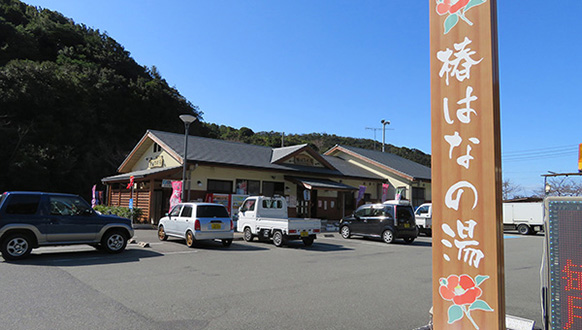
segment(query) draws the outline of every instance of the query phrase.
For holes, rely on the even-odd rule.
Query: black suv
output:
[[[380,237],[387,243],[392,243],[395,238],[403,238],[405,243],[412,243],[418,235],[413,208],[408,201],[388,201],[381,204],[369,204],[359,207],[352,216],[347,217],[341,220],[339,225],[340,229],[340,233],[343,238],[347,239],[354,235],[374,237]]]
[[[5,260],[16,260],[24,258],[29,255],[32,249],[42,246],[59,245],[88,244],[111,253],[120,253],[126,248],[127,242],[134,234],[131,220],[115,216],[102,215],[94,211],[86,201],[77,195],[36,192],[6,192],[0,196],[0,250]]]

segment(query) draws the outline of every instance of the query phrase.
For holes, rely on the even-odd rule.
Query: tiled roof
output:
[[[415,162],[390,153],[370,150],[354,147],[338,145],[333,148],[330,151],[336,148],[344,150],[358,155],[371,163],[375,163],[392,169],[416,180],[431,180],[431,168]]]
[[[301,144],[303,145],[298,145],[286,147],[276,148],[272,149],[272,157],[271,162],[274,163],[281,159],[282,159],[291,154],[292,154],[308,145],[306,144]]]
[[[322,156],[324,160],[328,161],[335,169],[287,164],[276,164],[271,161],[275,159],[279,159],[292,152],[304,147],[306,145],[275,149],[268,147],[194,136],[189,136],[187,158],[189,162],[196,162],[248,167],[276,170],[306,174],[322,175],[336,177],[353,177],[379,180],[384,179],[373,173],[369,172],[336,157]],[[184,151],[184,135],[180,134],[151,130],[147,132],[152,135],[175,154],[182,156]],[[279,153],[274,157],[273,152]]]
[[[172,170],[176,170],[182,168],[180,165],[175,167],[157,168],[143,170],[120,174],[108,177],[102,179],[102,183],[103,182],[124,181],[129,180],[132,175],[135,178],[142,178],[146,177],[150,175],[166,172],[171,172]]]

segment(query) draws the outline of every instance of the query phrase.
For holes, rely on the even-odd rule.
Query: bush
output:
[[[135,208],[131,210],[125,207],[115,206],[95,205],[94,210],[107,215],[114,215],[132,220],[133,223],[142,222],[140,219],[143,215],[143,211],[139,208]]]

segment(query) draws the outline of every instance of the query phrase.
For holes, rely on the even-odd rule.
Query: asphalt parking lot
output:
[[[182,240],[158,241],[155,230],[136,230],[135,240],[143,244],[131,244],[121,255],[107,255],[87,246],[42,248],[35,250],[29,259],[13,263],[0,262],[0,272],[3,283],[0,293],[0,328],[21,329],[68,329],[89,328],[112,329],[303,329],[414,329],[427,323],[431,299],[431,238],[421,237],[410,246],[399,242],[390,245],[371,239],[343,239],[336,233],[321,234],[312,247],[306,248],[299,240],[284,248],[276,248],[271,243],[235,241],[230,248],[223,248],[219,242],[200,243],[194,248],[187,248]],[[505,244],[506,268],[506,302],[508,314],[535,320],[539,326],[541,320],[539,289],[539,270],[544,235],[530,236],[506,235]]]

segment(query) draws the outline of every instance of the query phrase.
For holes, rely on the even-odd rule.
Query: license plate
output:
[[[404,228],[409,228],[410,226],[410,224],[406,223],[404,224]]]
[[[300,235],[301,237],[305,237],[309,236],[309,233],[306,231],[301,231]]]
[[[216,223],[212,223],[211,225],[211,229],[221,229],[221,224]]]

